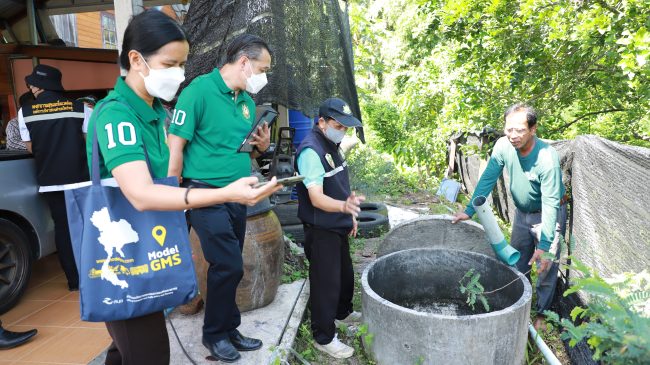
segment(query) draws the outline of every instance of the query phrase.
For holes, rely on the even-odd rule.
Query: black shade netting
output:
[[[246,32],[262,37],[272,49],[272,61],[271,72],[267,75],[269,83],[260,93],[253,97],[257,104],[268,102],[299,110],[311,117],[317,115],[318,107],[322,101],[329,97],[339,97],[348,102],[354,114],[360,118],[360,112],[353,71],[353,59],[347,9],[341,7],[338,0],[251,0],[247,1],[205,0],[192,0],[184,26],[188,34],[191,47],[186,70],[186,85],[197,76],[210,72],[224,63],[227,45],[235,37]]]

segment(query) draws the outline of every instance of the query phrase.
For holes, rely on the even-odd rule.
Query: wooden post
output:
[[[118,42],[117,46],[118,52],[121,52],[124,33],[130,20],[132,16],[136,15],[144,11],[143,0],[114,0],[114,4],[116,27]]]

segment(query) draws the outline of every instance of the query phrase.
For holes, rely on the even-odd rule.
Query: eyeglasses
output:
[[[528,128],[507,128],[505,129],[504,130],[505,134],[512,135],[518,135],[518,136],[526,134],[529,130]]]

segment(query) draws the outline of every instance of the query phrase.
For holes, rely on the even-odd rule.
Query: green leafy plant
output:
[[[363,250],[365,245],[365,239],[357,236],[358,237],[350,237],[349,240],[350,252],[353,253]]]
[[[304,349],[298,353],[304,358],[309,361],[313,361],[316,360],[316,355],[315,350],[313,346],[313,340],[312,336],[309,322],[303,322],[299,328],[299,333],[298,337],[304,342]]]
[[[370,350],[372,346],[374,338],[374,334],[369,332],[367,324],[361,324],[357,329],[352,340],[352,344],[355,349],[357,356],[364,360],[364,364],[373,365],[376,363],[369,356],[366,350]]]
[[[360,145],[351,150],[347,156],[350,172],[350,183],[352,190],[362,192],[368,199],[373,198],[378,198],[382,200],[386,197],[393,197],[416,191],[418,184],[418,175],[411,171],[399,168],[395,163],[393,157],[386,153],[381,153],[367,145]]]
[[[593,270],[572,257],[572,263],[569,268],[581,274],[565,292],[564,297],[580,291],[588,295],[589,301],[586,307],[576,306],[571,313],[571,321],[567,319],[560,319],[557,313],[546,311],[545,315],[553,322],[561,326],[564,330],[561,338],[568,339],[571,346],[575,346],[579,342],[586,338],[587,343],[594,351],[594,359],[609,364],[643,364],[650,358],[650,275],[645,270],[637,274],[621,274],[611,279],[604,279]]]
[[[475,304],[477,300],[481,302],[486,312],[490,311],[489,304],[486,295],[495,293],[505,288],[515,282],[519,280],[519,277],[513,280],[499,288],[486,292],[483,286],[480,282],[480,274],[476,273],[473,268],[466,272],[459,282],[460,286],[459,287],[461,294],[465,294],[467,298],[466,303],[475,311]],[[541,259],[557,262],[556,257],[551,253],[547,252],[541,255]],[[523,274],[526,275],[533,270],[531,269],[527,272]],[[563,236],[559,238],[563,241]],[[534,281],[536,281],[536,277]]]
[[[482,304],[486,312],[490,312],[490,307],[487,299],[484,294],[484,287],[479,283],[480,274],[475,272],[473,268],[468,271],[464,275],[459,282],[459,289],[461,293],[466,295],[466,302],[474,311],[477,300]]]
[[[374,334],[368,332],[368,328],[367,324],[364,324],[360,325],[356,334],[354,336],[363,340],[363,343],[369,350],[372,346],[374,338]]]
[[[298,280],[308,278],[309,275],[308,268],[300,268],[295,265],[291,263],[286,263],[286,261],[283,265],[283,273],[280,281],[284,284],[291,283]],[[307,261],[305,264],[308,265]]]
[[[532,343],[534,342],[529,341],[527,344],[525,355],[525,363],[528,364],[538,364],[542,362],[543,356],[538,350],[536,346]]]

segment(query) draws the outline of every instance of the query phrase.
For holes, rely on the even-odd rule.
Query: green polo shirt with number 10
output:
[[[255,117],[255,105],[253,99],[243,90],[237,94],[226,85],[217,68],[210,73],[197,77],[180,94],[168,132],[188,141],[184,149],[182,177],[186,179],[200,180],[216,187],[222,187],[240,178],[250,176],[251,163],[249,153],[239,153],[237,150],[249,132]]]
[[[164,130],[164,124],[166,113],[159,99],[155,98],[151,107],[129,87],[122,78],[118,77],[113,91],[96,105],[89,123],[86,143],[89,171],[92,171],[92,156],[93,134],[96,129],[100,155],[100,172],[102,178],[111,177],[113,169],[125,163],[135,161],[145,161],[145,145],[154,178],[162,178],[167,176],[169,160],[169,151]]]

